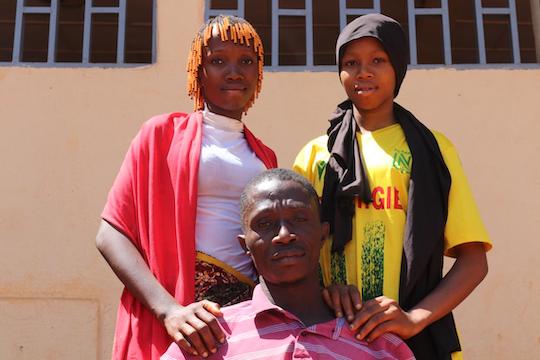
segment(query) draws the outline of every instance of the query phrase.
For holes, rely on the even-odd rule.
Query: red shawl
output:
[[[191,114],[175,113],[156,116],[144,124],[132,143],[110,192],[102,217],[129,238],[139,250],[155,277],[181,304],[186,305],[194,301],[195,252],[195,228],[198,187],[198,171],[202,134],[202,114],[197,112]],[[149,310],[124,289],[118,312],[113,353],[113,359],[158,359],[172,341],[163,326]],[[277,161],[274,152],[253,135],[245,126],[244,134],[250,147],[269,169],[276,167]]]

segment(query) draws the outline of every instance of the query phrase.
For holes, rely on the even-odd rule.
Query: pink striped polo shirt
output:
[[[387,333],[370,343],[356,340],[353,333],[349,330],[345,320],[340,318],[307,327],[295,316],[270,302],[258,284],[251,300],[221,309],[225,317],[218,319],[226,335],[228,341],[219,347],[217,352],[207,359],[249,360],[264,359],[270,360],[287,359],[390,359],[414,359],[414,355],[405,343],[397,336]],[[172,343],[161,359],[166,360],[191,359],[202,359],[182,352],[176,344]]]

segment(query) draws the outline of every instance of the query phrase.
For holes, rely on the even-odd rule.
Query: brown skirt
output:
[[[215,302],[223,306],[231,305],[251,299],[255,282],[228,265],[215,258],[201,252],[197,252],[195,268],[195,300],[199,301],[204,299]]]

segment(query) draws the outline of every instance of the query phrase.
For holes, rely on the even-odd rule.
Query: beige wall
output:
[[[185,61],[189,41],[202,21],[202,1],[160,0],[158,16],[158,61],[155,65],[131,69],[43,69],[0,67],[0,161],[2,172],[0,183],[0,359],[105,359],[109,357],[116,312],[121,286],[95,249],[94,238],[105,197],[130,141],[143,121],[153,114],[177,110],[190,111],[192,104],[185,94]],[[489,255],[490,272],[483,284],[455,311],[468,359],[523,359],[540,355],[540,287],[537,268],[540,250],[538,229],[540,177],[538,162],[540,123],[540,68],[525,70],[454,70],[450,69],[414,70],[409,72],[398,100],[428,125],[445,133],[457,146],[483,216],[496,247]],[[266,73],[261,97],[245,121],[276,150],[282,167],[289,167],[294,155],[305,142],[325,131],[327,115],[344,95],[335,73]]]

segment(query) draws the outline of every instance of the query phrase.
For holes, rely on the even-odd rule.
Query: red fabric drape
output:
[[[195,251],[195,227],[197,203],[198,169],[202,135],[202,114],[197,112],[191,114],[175,113],[156,116],[145,123],[131,144],[108,198],[102,217],[129,238],[139,250],[155,277],[183,305],[194,302]],[[160,322],[128,291],[124,289],[118,312],[113,353],[113,359],[157,359],[165,351],[171,340]],[[244,133],[249,145],[268,169],[278,166],[274,152],[253,135],[245,126]]]

